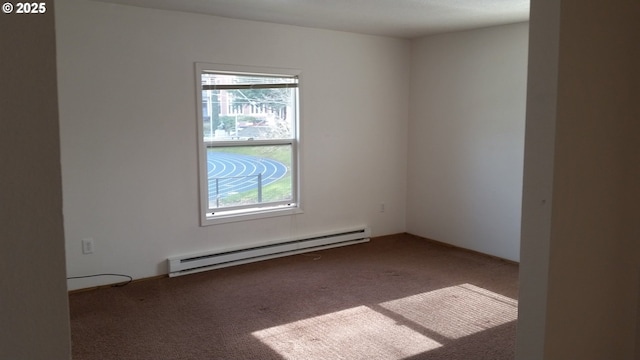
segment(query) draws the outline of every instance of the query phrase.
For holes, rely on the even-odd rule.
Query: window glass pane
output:
[[[292,144],[284,145],[250,146],[212,147],[207,148],[208,209],[215,211],[220,208],[230,209],[255,206],[259,207],[266,203],[274,203],[292,201],[293,188],[292,183]]]
[[[215,89],[202,89],[203,115],[203,136],[205,141],[261,140],[266,139],[292,139],[295,135],[295,123],[297,96],[297,87],[277,87],[259,87],[261,88],[246,87]],[[206,73],[201,75],[203,87],[207,85],[224,85],[229,83],[240,85],[249,83],[254,85],[263,83],[274,84],[297,83],[297,79],[293,78],[252,77],[244,76],[210,74]]]

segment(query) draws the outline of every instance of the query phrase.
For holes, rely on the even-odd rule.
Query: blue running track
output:
[[[209,199],[211,203],[216,203],[216,197],[221,199],[230,195],[258,188],[258,174],[262,175],[262,187],[272,183],[282,178],[287,172],[287,167],[280,162],[272,159],[231,153],[217,152],[211,150],[207,150],[207,157],[209,192]]]

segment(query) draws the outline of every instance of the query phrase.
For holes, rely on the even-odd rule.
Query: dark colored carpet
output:
[[[70,294],[73,360],[134,359],[369,359],[492,359],[514,359],[517,310],[517,264],[446,246],[407,234],[374,238],[371,242],[178,277],[135,282],[121,288],[106,288]]]

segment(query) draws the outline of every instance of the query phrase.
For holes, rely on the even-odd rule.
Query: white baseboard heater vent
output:
[[[252,247],[215,252],[208,252],[168,258],[169,276],[172,277],[242,264],[302,253],[355,244],[369,241],[371,230],[367,227],[363,227],[349,230],[318,235],[274,243],[264,244]]]

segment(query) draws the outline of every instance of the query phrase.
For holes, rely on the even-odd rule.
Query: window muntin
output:
[[[298,139],[298,72],[288,70],[269,72],[258,69],[234,68],[197,63],[199,151],[201,219],[202,225],[296,212],[299,208],[297,159]]]

